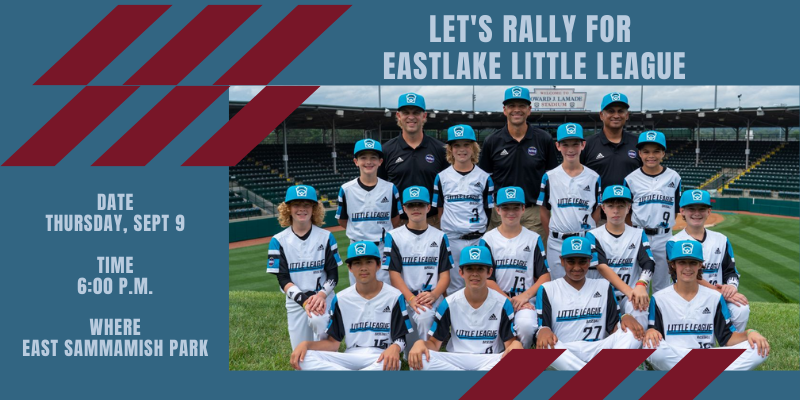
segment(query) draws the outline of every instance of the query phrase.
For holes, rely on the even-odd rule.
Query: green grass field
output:
[[[760,330],[770,342],[773,354],[758,370],[800,370],[800,358],[798,354],[800,347],[800,264],[800,220],[724,213],[725,221],[712,229],[727,235],[733,245],[737,267],[741,275],[741,291],[752,301],[749,327]],[[284,301],[275,278],[265,273],[267,244],[229,250],[229,328],[230,332],[229,369],[234,370],[289,370],[288,356],[291,352],[286,324]],[[343,231],[334,233],[343,259],[349,242]],[[339,268],[339,290],[349,285],[347,268]]]

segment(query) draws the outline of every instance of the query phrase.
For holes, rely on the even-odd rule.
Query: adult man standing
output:
[[[539,215],[539,206],[534,203],[539,196],[541,179],[545,172],[557,167],[556,149],[551,135],[543,130],[529,125],[527,119],[531,112],[531,103],[529,89],[516,86],[505,90],[503,111],[507,119],[507,125],[485,139],[478,166],[485,171],[491,174],[496,187],[520,186],[524,191],[527,201],[521,223],[525,227],[536,232],[541,236],[545,236]],[[502,220],[496,210],[493,210],[489,229],[499,226]]]
[[[621,93],[614,92],[604,96],[601,105],[600,118],[603,122],[603,130],[587,138],[585,147],[581,154],[580,163],[596,172],[601,176],[602,189],[612,185],[622,185],[624,179],[628,174],[641,167],[642,163],[637,151],[637,135],[622,130],[629,117],[629,105],[627,96]]]
[[[384,161],[378,170],[378,177],[391,182],[398,188],[401,193],[407,188],[413,186],[423,186],[432,194],[436,175],[448,167],[444,143],[434,138],[425,135],[423,127],[427,119],[424,96],[414,93],[400,94],[396,115],[397,123],[402,130],[402,134],[388,141],[383,145]],[[429,224],[439,228],[437,209],[432,209],[427,215]]]

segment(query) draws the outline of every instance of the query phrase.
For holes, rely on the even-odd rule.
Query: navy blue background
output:
[[[360,374],[227,371],[228,311],[226,189],[227,168],[191,168],[179,166],[228,120],[227,96],[223,95],[145,168],[91,168],[91,164],[170,90],[170,86],[140,87],[127,101],[55,167],[0,167],[0,267],[2,327],[0,331],[1,394],[17,397],[69,396],[160,397],[273,395],[285,398],[314,396],[408,398],[422,396],[457,398],[481,377],[481,373]],[[587,51],[587,79],[579,84],[615,84],[594,79],[593,54],[598,51],[679,51],[686,52],[684,81],[637,81],[632,84],[798,85],[798,53],[791,44],[797,41],[797,3],[775,2],[722,2],[673,1],[656,4],[591,2],[457,2],[415,3],[354,1],[351,8],[271,83],[278,85],[348,85],[403,84],[383,79],[383,51],[502,51],[505,59],[502,81],[407,81],[411,84],[523,84],[532,85],[574,84],[578,81],[511,81],[509,65],[511,51]],[[3,2],[0,11],[0,92],[0,163],[7,159],[82,88],[78,86],[47,87],[31,85],[114,7],[113,1],[38,2]],[[165,339],[165,357],[115,358],[64,357],[64,339],[90,339],[88,318],[141,318],[142,339]],[[204,7],[201,1],[172,1],[173,6],[90,84],[121,85]],[[295,6],[285,2],[266,4],[180,84],[209,86]],[[134,193],[134,211],[120,211],[129,233],[46,232],[45,214],[107,214],[96,210],[96,193]],[[561,14],[577,14],[572,44],[502,43],[502,14]],[[134,276],[147,276],[153,296],[78,295],[77,278],[98,276],[96,256],[134,256]],[[798,372],[723,373],[699,398],[712,399],[722,395],[747,397],[770,393],[792,393]],[[429,43],[429,14],[490,14],[493,19],[493,42],[481,44],[474,29],[468,43]],[[624,14],[632,17],[631,43],[584,43],[586,14]],[[187,217],[184,232],[133,232],[133,214],[169,214],[172,228],[178,213]],[[638,398],[664,374],[638,372],[629,377],[609,398]],[[209,339],[208,358],[168,357],[168,339]],[[548,397],[564,384],[573,374],[546,372],[522,395]],[[22,339],[59,339],[59,356],[43,358],[22,357]],[[213,4],[253,4],[249,1],[217,1]]]

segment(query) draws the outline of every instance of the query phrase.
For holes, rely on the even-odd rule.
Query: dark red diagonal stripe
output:
[[[192,86],[177,86],[143,117],[94,163],[93,166],[143,166],[148,163],[228,88],[223,86],[198,87]]]
[[[162,48],[127,81],[125,85],[177,85],[198,65],[225,40],[261,6],[259,5],[210,5],[205,8]]]
[[[89,86],[84,88],[5,162],[2,166],[54,166],[58,163],[137,89],[137,86],[119,87]]]
[[[299,106],[304,101],[315,92],[318,86],[267,86],[257,95],[239,112],[186,161],[182,166],[231,166],[235,165]]]
[[[169,8],[169,5],[118,5],[43,75],[35,84],[40,85],[87,85],[107,66]]]
[[[570,400],[574,399],[589,400],[602,400],[609,394],[654,351],[650,349],[629,350],[611,349],[604,349],[549,399],[552,400]]]
[[[544,371],[549,365],[559,357],[564,350],[560,349],[535,350],[527,349],[525,350],[514,350],[508,353],[503,359],[461,397],[461,400],[513,399]]]
[[[743,353],[744,349],[696,349],[691,351],[673,368],[648,391],[639,399],[646,400],[656,400],[693,399],[698,395],[734,361]]]
[[[268,33],[214,84],[218,85],[267,85],[271,81],[349,8],[349,5],[298,5]]]

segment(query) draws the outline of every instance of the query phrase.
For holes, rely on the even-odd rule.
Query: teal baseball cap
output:
[[[521,187],[513,186],[502,188],[497,191],[497,200],[496,204],[499,206],[505,204],[525,204],[525,192]]]
[[[469,246],[462,249],[460,256],[461,256],[460,260],[459,269],[469,265],[474,265],[483,266],[491,268],[493,267],[492,257],[489,249],[484,246]]]
[[[360,241],[358,242],[353,242],[348,246],[346,263],[350,264],[353,260],[364,257],[368,257],[376,259],[379,265],[382,259],[378,248],[373,242],[367,241]]]
[[[403,205],[412,202],[420,202],[430,204],[430,197],[429,192],[426,187],[416,186],[412,186],[407,188],[403,191]]]
[[[314,202],[318,201],[315,189],[313,187],[306,185],[296,185],[288,188],[286,193],[285,200],[285,204],[295,200],[306,200]]]
[[[626,106],[626,108],[629,108],[629,105],[627,96],[621,93],[616,92],[612,92],[604,96],[602,100],[601,106],[601,110],[605,110],[609,105],[616,104],[620,104]]]
[[[605,202],[606,200],[617,199],[623,199],[632,202],[632,195],[629,188],[621,185],[612,185],[607,187],[603,192],[602,197],[602,201]]]
[[[704,190],[699,190],[690,190],[684,191],[681,197],[680,203],[680,207],[685,207],[691,205],[705,205],[711,208],[710,193]]]
[[[591,243],[589,240],[583,237],[579,237],[575,236],[564,239],[561,250],[561,256],[565,258],[570,257],[579,257],[592,258]]]
[[[663,147],[666,152],[666,148],[667,149],[665,136],[662,132],[650,130],[641,133],[638,139],[637,148],[640,149],[643,145],[651,143],[657,144]]]
[[[557,141],[559,142],[563,140],[572,139],[585,140],[583,134],[583,129],[581,125],[574,123],[566,123],[559,126],[557,130]]]
[[[383,158],[382,146],[378,141],[371,139],[363,139],[358,141],[355,145],[354,152],[354,156],[357,157],[360,152],[365,151],[373,151],[379,154],[380,158]]]
[[[398,101],[398,110],[403,107],[410,106],[417,107],[425,111],[426,107],[425,104],[425,100],[423,96],[415,93],[406,93],[400,95]]]
[[[525,101],[530,104],[531,102],[530,91],[526,88],[518,86],[514,86],[507,89],[505,91],[504,99],[503,104],[505,105],[508,101],[513,100],[521,100]]]
[[[448,128],[448,132],[447,143],[453,142],[457,140],[468,140],[477,142],[475,133],[472,127],[468,125],[455,125]]]
[[[676,241],[672,247],[668,258],[670,261],[674,261],[682,259],[696,260],[702,262],[704,262],[702,245],[700,242],[693,240],[684,240],[682,241]]]

